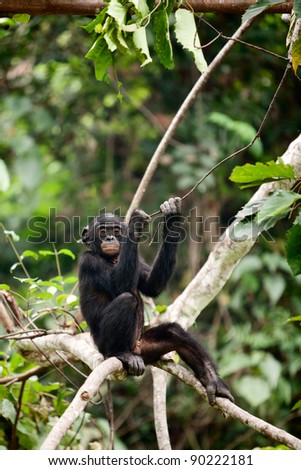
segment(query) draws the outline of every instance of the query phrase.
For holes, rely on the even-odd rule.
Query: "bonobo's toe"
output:
[[[129,352],[121,354],[116,356],[122,361],[124,367],[128,373],[129,375],[136,376],[140,376],[144,373],[145,369],[145,366],[144,361],[142,357],[132,353]]]
[[[216,380],[213,380],[207,383],[205,388],[207,393],[208,401],[211,406],[214,406],[216,402],[216,398],[219,397],[226,398],[230,400],[232,402],[234,402],[234,399],[227,385],[218,377]]]

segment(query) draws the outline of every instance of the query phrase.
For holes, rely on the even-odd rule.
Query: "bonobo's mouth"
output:
[[[111,256],[117,255],[119,252],[120,247],[119,243],[114,242],[114,243],[107,242],[103,241],[101,245],[101,249],[104,254]]]

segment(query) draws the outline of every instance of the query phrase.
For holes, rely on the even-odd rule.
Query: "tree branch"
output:
[[[68,431],[80,414],[85,408],[89,402],[97,393],[100,386],[109,375],[115,372],[122,371],[123,367],[121,361],[113,357],[104,361],[95,368],[84,383],[80,388],[69,406],[52,429],[51,431],[41,446],[41,450],[52,450],[57,447],[66,433]]]
[[[217,397],[215,408],[219,409],[222,413],[235,419],[247,426],[264,435],[272,440],[285,445],[292,449],[301,450],[301,440],[283,430],[276,427],[262,420],[242,409],[226,398]],[[156,364],[161,368],[179,379],[198,393],[203,399],[207,400],[206,391],[199,381],[195,377],[195,376],[182,366],[172,361],[161,361]]]
[[[0,15],[8,14],[25,13],[33,15],[63,14],[72,15],[84,15],[91,16],[100,12],[105,7],[106,3],[99,0],[14,0],[0,0]],[[190,0],[183,2],[183,6],[190,9],[192,8],[195,12],[209,12],[232,13],[241,13],[247,10],[256,0]],[[291,11],[293,2],[291,1],[271,7],[267,12],[276,13],[287,13]]]
[[[193,87],[178,110],[156,149],[142,178],[127,213],[127,219],[129,218],[131,213],[138,207],[146,190],[150,183],[159,163],[160,159],[163,155],[173,136],[178,127],[197,98],[205,86],[211,75],[224,59],[235,44],[235,40],[241,37],[244,33],[252,24],[252,20],[248,20],[241,25],[226,44],[219,52],[210,64],[207,70],[202,74]]]
[[[166,408],[166,401],[167,379],[167,375],[165,371],[161,370],[156,367],[152,367],[153,385],[153,392],[154,414],[155,427],[158,445],[160,450],[171,450],[171,446],[169,436]]]
[[[51,431],[43,443],[40,449],[47,450],[51,450],[57,447],[66,433],[70,428],[91,399],[97,394],[100,386],[109,375],[114,374],[118,374],[123,372],[123,367],[121,362],[116,358],[110,358],[102,362],[102,358],[94,346],[94,355],[98,357],[98,361],[92,360],[95,364],[99,362],[84,383],[80,388],[68,408],[60,418]],[[226,399],[218,397],[215,408],[219,409],[224,413],[263,434],[267,437],[294,449],[301,449],[301,441],[293,436],[248,413]],[[171,361],[159,361],[157,364],[160,368],[180,379],[189,386],[197,391],[203,399],[207,400],[206,390],[195,377],[183,367]],[[66,335],[50,335],[50,337],[38,338],[39,342],[39,347],[46,353],[49,348],[58,348],[57,339],[60,338],[60,346],[63,351],[73,351],[77,349],[81,341],[87,346],[87,342],[84,333],[74,337]],[[84,348],[79,348],[78,359],[86,363],[88,362]],[[29,341],[27,340],[22,340],[21,343]],[[166,440],[164,445],[168,445]]]

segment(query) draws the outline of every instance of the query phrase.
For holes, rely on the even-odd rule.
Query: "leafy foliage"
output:
[[[149,25],[151,25],[154,36],[154,49],[162,65],[171,70],[174,66],[172,43],[170,37],[170,19],[175,4],[174,0],[169,1],[163,0],[157,4],[152,0],[134,0],[130,3],[123,0],[109,0],[108,6],[101,11],[91,23],[83,27],[87,32],[96,34],[97,38],[86,57],[94,62],[96,78],[101,81],[108,78],[108,69],[111,65],[116,63],[118,53],[129,55],[135,54],[143,67],[153,61],[149,51],[149,41],[147,35]],[[178,42],[193,54],[197,68],[202,72],[206,69],[207,65],[201,48],[194,17],[193,12],[186,10],[177,10],[175,17],[175,32]]]
[[[270,182],[277,180],[286,179],[294,179],[294,170],[292,165],[284,163],[280,157],[277,161],[270,161],[266,163],[258,162],[254,164],[246,164],[242,166],[238,166],[234,168],[230,176],[230,180],[236,183],[244,183],[239,187],[246,188],[263,184],[263,183]]]

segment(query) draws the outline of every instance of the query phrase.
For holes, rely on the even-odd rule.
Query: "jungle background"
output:
[[[0,73],[0,157],[3,161],[2,171],[8,171],[9,182],[1,193],[0,285],[9,286],[24,310],[36,315],[36,322],[40,327],[51,328],[68,321],[69,317],[51,310],[54,301],[76,311],[77,305],[76,289],[77,263],[82,247],[77,241],[89,218],[102,208],[117,209],[124,215],[162,134],[199,75],[191,56],[174,43],[175,67],[172,71],[164,69],[157,59],[143,69],[133,60],[121,57],[116,68],[123,98],[120,102],[113,72],[110,83],[99,83],[94,76],[93,64],[84,57],[91,46],[91,37],[80,27],[89,22],[88,18],[60,16],[35,17],[25,24],[16,24],[9,20],[1,20]],[[267,235],[261,236],[250,254],[244,258],[219,296],[205,309],[193,330],[216,360],[221,375],[230,386],[240,406],[297,436],[301,435],[300,408],[292,409],[301,397],[300,323],[287,321],[301,313],[300,276],[293,277],[285,259],[285,233],[288,221],[282,221]],[[260,123],[283,73],[286,64],[281,60],[241,44],[237,44],[208,82],[206,88],[186,117],[168,149],[143,200],[142,207],[146,212],[154,212],[162,201],[171,196],[184,194],[210,168],[224,157],[250,141]],[[185,201],[183,213],[191,217],[202,216],[209,222],[200,228],[202,241],[188,237],[179,249],[178,267],[168,289],[155,303],[164,306],[179,294],[205,261],[217,238],[254,191],[240,189],[228,180],[234,166],[249,162],[275,160],[300,132],[300,82],[290,73],[266,123],[260,141],[249,150],[217,170]],[[24,382],[0,383],[0,449],[36,449],[58,415],[62,413],[83,378],[66,365],[63,378],[56,370],[46,370]],[[170,379],[167,397],[169,430],[173,449],[249,449],[271,445],[267,439],[233,420],[229,422],[177,380]],[[152,409],[151,376],[147,372],[142,380],[132,379],[112,385],[117,449],[156,449]],[[101,403],[90,405],[83,417],[65,437],[63,445],[73,448],[106,448],[109,433],[105,409]],[[258,20],[244,37],[245,41],[286,56],[286,37],[288,28],[279,15],[265,15]],[[0,368],[3,378],[21,373],[33,366],[14,351],[6,339],[0,341]],[[225,35],[231,36],[241,22],[239,15],[206,14],[205,19]],[[225,42],[221,38],[210,44],[216,33],[207,24],[200,23],[202,43],[211,45],[203,50],[209,63]],[[157,249],[155,244],[142,246],[143,255],[149,262]],[[24,282],[23,262],[30,276],[31,282]],[[36,288],[37,279],[45,283],[43,292]],[[10,243],[4,230],[14,232]],[[21,265],[16,252],[24,255]]]

